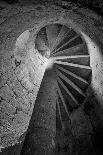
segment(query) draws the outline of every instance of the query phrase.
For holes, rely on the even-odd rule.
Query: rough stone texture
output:
[[[33,111],[32,117],[29,125],[28,132],[26,136],[25,140],[21,154],[23,155],[30,154],[39,154],[37,155],[46,154],[52,154],[53,150],[53,149],[55,146],[54,140],[56,133],[56,99],[57,93],[55,88],[56,86],[52,80],[50,76],[49,78],[48,75],[46,78],[44,77],[43,81],[42,81],[40,89],[36,100],[35,107]],[[45,94],[46,92],[46,96]]]
[[[83,109],[83,107],[80,108],[74,112],[71,116],[71,121],[72,131],[75,137],[77,137],[77,138],[82,135],[86,135],[92,133],[92,127],[90,121],[88,117],[85,113]]]
[[[17,47],[16,42],[18,37],[25,31],[29,29],[31,34],[38,28],[39,28],[48,22],[58,21],[59,22],[69,24],[74,28],[78,30],[78,31],[82,31],[88,34],[97,44],[101,49],[101,56],[103,49],[103,30],[101,29],[103,26],[103,22],[101,21],[101,17],[96,16],[94,13],[90,15],[88,9],[88,13],[84,10],[73,7],[65,11],[59,7],[52,5],[51,7],[47,5],[48,6],[32,5],[27,6],[20,5],[10,6],[0,11],[0,70],[0,110],[1,115],[0,116],[1,126],[0,124],[1,133],[0,137],[1,139],[0,143],[1,147],[7,147],[13,145],[18,142],[20,137],[27,129],[28,125],[32,112],[35,102],[36,95],[38,91],[41,80],[41,76],[39,73],[43,69],[39,66],[39,72],[37,69],[37,75],[33,74],[34,68],[34,64],[32,50],[28,47],[27,51],[24,48],[22,51]],[[96,87],[97,96],[100,102],[100,108],[103,103],[102,98],[103,94],[102,83],[102,61],[103,60],[99,61],[100,70],[94,71],[95,75],[93,84],[98,82],[97,89]],[[85,124],[81,130],[79,125],[78,128],[79,134],[85,128]],[[35,55],[39,61],[40,59],[39,55],[35,51]],[[30,54],[26,55],[28,50]],[[100,23],[99,26],[95,23]],[[37,64],[38,60],[34,63]],[[83,122],[85,120],[83,116]],[[39,76],[39,82],[38,79],[38,74]],[[100,91],[99,96],[97,95]],[[32,49],[31,44],[29,44]],[[35,84],[35,89],[33,88]]]
[[[0,93],[0,102],[1,100],[0,106],[0,110],[1,118],[0,116],[1,126],[1,138],[0,145],[2,145],[2,147],[13,145],[18,142],[18,138],[27,130],[28,124],[31,116],[35,101],[38,90],[44,73],[42,68],[39,66],[43,64],[42,60],[40,60],[39,55],[36,54],[38,58],[35,59],[35,55],[33,60],[33,52],[31,58],[28,54],[28,59],[27,56],[26,58],[27,54],[28,49],[31,53],[33,49],[32,48],[31,43],[26,49],[25,46],[26,42],[23,41],[22,46],[23,44],[23,48],[21,50],[20,42],[20,38],[11,45],[12,47],[15,43],[15,45],[12,50],[12,52],[8,47],[8,51],[4,53],[5,46],[4,46],[3,42],[4,42],[6,38],[2,36],[4,40],[4,41],[2,40],[1,48],[3,48],[1,52],[1,63],[2,61],[0,68],[1,73],[0,88],[1,86]],[[10,47],[9,41],[5,45]],[[10,26],[12,21],[12,25],[14,25],[12,20],[9,24]],[[39,59],[39,63],[38,61],[34,61],[35,60]],[[36,75],[35,73],[36,69],[37,70]],[[35,65],[34,67],[34,62],[35,62],[36,67]],[[13,17],[13,12],[11,14]],[[4,32],[0,29],[2,33]],[[6,37],[6,32],[5,33],[5,37]]]

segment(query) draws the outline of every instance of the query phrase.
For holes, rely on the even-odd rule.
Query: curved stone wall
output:
[[[20,139],[21,135],[25,133],[27,129],[35,103],[35,101],[45,70],[45,62],[43,62],[41,57],[36,51],[34,56],[34,42],[33,42],[36,32],[42,27],[47,24],[52,23],[59,23],[64,24],[73,28],[79,32],[82,33],[85,38],[90,38],[95,44],[95,50],[90,50],[93,48],[88,45],[88,47],[90,54],[90,59],[92,70],[92,85],[93,89],[96,93],[100,106],[102,106],[102,98],[103,94],[102,83],[102,65],[103,31],[101,28],[103,24],[101,17],[95,19],[84,11],[84,13],[82,9],[82,14],[77,8],[73,10],[65,10],[59,7],[53,5],[53,6],[22,6],[16,5],[15,7],[6,9],[0,12],[1,19],[0,28],[0,44],[1,42],[0,49],[0,73],[1,77],[0,84],[0,106],[1,124],[0,128],[1,132],[1,148],[3,148],[14,145],[22,140]],[[100,22],[100,27],[96,26],[95,22]],[[35,72],[35,66],[41,65],[36,70],[37,75]],[[84,39],[88,42],[88,39]],[[33,62],[35,58],[36,62]],[[23,40],[23,42],[20,41]]]

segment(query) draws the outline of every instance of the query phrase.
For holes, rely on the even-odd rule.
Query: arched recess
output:
[[[87,90],[91,82],[91,76],[92,70],[90,66],[90,57],[86,43],[84,39],[77,29],[75,30],[66,24],[52,22],[41,26],[34,35],[34,53],[32,56],[32,59],[34,54],[37,54],[40,56],[38,60],[40,63],[39,59],[45,63],[44,75],[40,86],[39,92],[35,101],[34,109],[33,113],[28,130],[22,151],[22,154],[30,149],[32,153],[43,150],[47,152],[53,150],[54,147],[52,142],[58,134],[57,135],[58,129],[64,132],[67,129],[70,122],[70,115],[80,106],[85,102],[87,95]],[[47,145],[47,141],[45,142],[48,147],[51,146],[50,150],[46,149],[45,146],[41,147],[42,145],[38,136],[34,129],[38,128],[38,133],[41,127],[48,129],[48,133],[52,131],[52,136],[48,137],[50,140]],[[50,113],[50,117],[48,114],[48,118],[43,117],[38,113],[42,113],[41,107],[46,110]],[[38,138],[38,144],[32,136],[33,133]],[[54,120],[53,125],[50,119],[51,113]],[[36,59],[34,56],[33,62],[35,63]],[[30,143],[34,143],[34,148]],[[38,150],[38,145],[42,149]],[[44,118],[44,122],[40,121]],[[27,141],[31,139],[32,142]],[[54,142],[54,146],[55,144],[58,140]],[[44,136],[44,139],[48,138]],[[32,133],[29,131],[34,131]],[[42,133],[45,135],[45,132]],[[40,111],[38,110],[40,107]],[[37,69],[35,72],[36,73]]]
[[[86,47],[89,53],[90,57],[90,65],[92,72],[92,85],[93,91],[95,91],[97,95],[97,97],[100,101],[102,98],[102,93],[103,95],[102,88],[102,78],[101,79],[98,77],[103,77],[102,76],[102,47],[100,50],[99,45],[100,40],[102,40],[102,36],[99,36],[100,32],[98,31],[94,25],[92,25],[92,19],[91,21],[88,25],[88,27],[87,26],[82,20],[79,20],[79,15],[80,14],[76,15],[71,12],[64,12],[61,17],[58,18],[60,19],[56,19],[50,18],[52,19],[45,20],[36,25],[34,29],[30,29],[28,33],[30,33],[30,37],[29,38],[31,37],[30,45],[29,49],[33,48],[31,49],[33,50],[28,50],[31,51],[27,53],[29,53],[35,49],[34,42],[33,40],[35,40],[37,34],[40,30],[42,28],[46,26],[47,25],[57,23],[59,26],[59,23],[68,27],[68,25],[70,29],[73,28],[77,32],[80,34],[81,34],[81,38],[87,43],[87,47]],[[53,63],[52,59],[49,64],[51,65],[48,67],[51,67]],[[45,59],[45,65],[47,65],[47,59]],[[42,59],[41,55],[39,54],[40,59]],[[94,52],[93,53],[93,48],[95,48]],[[85,17],[83,20],[86,21]],[[26,36],[28,29],[25,34]],[[92,45],[89,43],[92,42]],[[37,49],[34,51],[37,53],[36,51]],[[42,78],[44,74],[45,73],[43,73]],[[67,18],[70,17],[70,19]],[[99,75],[101,76],[97,77]],[[31,56],[32,58],[32,53]],[[44,62],[43,59],[42,61]],[[97,35],[97,39],[96,37]],[[94,62],[95,60],[95,64]],[[44,70],[43,72],[45,72]],[[89,27],[89,30],[88,28]],[[23,34],[22,35],[23,37]],[[20,40],[20,37],[19,38]],[[90,45],[92,46],[89,46]]]
[[[78,30],[74,30],[69,26],[67,24],[63,24],[63,22],[59,23],[55,22],[57,23],[50,23],[39,28],[39,30],[35,31],[34,36],[34,40],[28,41],[29,39],[30,32],[26,31],[20,35],[16,42],[16,47],[14,51],[15,52],[15,56],[18,60],[19,61],[23,59],[26,63],[28,69],[26,71],[24,66],[24,72],[26,75],[28,74],[28,70],[31,69],[32,73],[33,74],[37,74],[36,71],[37,71],[40,78],[36,77],[35,76],[32,82],[36,85],[37,83],[38,87],[38,91],[39,90],[41,82],[45,72],[52,72],[53,70],[53,77],[56,81],[58,86],[58,91],[60,99],[68,115],[69,115],[68,109],[65,104],[65,97],[69,98],[70,102],[70,107],[70,111],[71,111],[76,108],[83,103],[86,97],[86,91],[91,82],[91,75],[92,69],[90,65],[90,54],[88,50],[88,48],[84,39],[82,35]],[[32,90],[32,86],[30,84],[28,76],[27,76],[24,79],[28,81],[27,84],[29,88],[31,86],[31,90]],[[61,91],[61,87],[66,95],[64,98]],[[28,54],[26,49],[25,48],[27,43],[29,43],[28,47]],[[23,49],[23,56],[21,51],[20,49],[20,53],[17,52],[19,52],[18,48]],[[43,61],[44,65],[39,64]],[[36,69],[34,71],[34,68],[38,68]],[[41,72],[42,69],[42,74]],[[20,74],[19,77],[20,79]]]
[[[52,22],[44,24],[43,22],[39,28],[39,30],[36,30],[34,36],[35,40],[34,43],[35,43],[34,47],[37,53],[39,53],[40,57],[44,59],[41,60],[46,63],[45,67],[44,80],[46,75],[49,82],[53,80],[54,83],[56,88],[56,92],[58,97],[56,99],[56,103],[54,106],[55,109],[57,104],[57,111],[61,125],[62,130],[64,130],[66,126],[64,119],[66,117],[70,118],[73,111],[86,101],[89,93],[90,96],[92,92],[87,92],[89,86],[90,87],[95,91],[95,89],[98,93],[96,86],[95,76],[99,73],[97,73],[95,67],[100,61],[101,56],[99,52],[98,47],[93,41],[91,41],[90,37],[86,37],[90,34],[85,35],[85,30],[84,32],[74,25],[72,29],[72,24],[68,23],[64,24],[64,20],[60,19],[60,21],[56,22]],[[93,53],[93,45],[95,49]],[[48,89],[50,88],[48,82]],[[58,122],[56,125],[58,126]],[[98,83],[97,86],[98,88]]]

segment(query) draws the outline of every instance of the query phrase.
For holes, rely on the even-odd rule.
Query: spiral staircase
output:
[[[66,139],[71,139],[73,138],[71,130],[70,117],[73,112],[85,102],[87,95],[87,90],[90,83],[91,73],[92,71],[90,65],[90,58],[86,44],[84,40],[81,35],[74,31],[72,28],[57,23],[55,24],[51,24],[47,25],[40,29],[35,38],[35,48],[38,53],[43,57],[43,61],[47,62],[46,69],[37,97],[35,104],[35,106],[29,126],[28,132],[26,136],[22,150],[20,155],[35,154],[39,154],[37,155],[43,154],[43,151],[46,155],[50,154],[51,155],[58,154],[64,155],[65,153],[61,151],[62,149],[58,150],[58,146],[62,148],[65,144]],[[69,136],[64,137],[66,133],[69,133]],[[70,153],[71,148],[68,148]],[[70,143],[71,146],[71,142]]]
[[[55,80],[57,85],[57,89],[58,95],[57,104],[61,122],[62,125],[62,118],[61,107],[59,103],[60,102],[63,106],[68,116],[68,118],[72,111],[83,103],[86,97],[86,91],[90,83],[91,68],[90,65],[90,58],[87,47],[85,42],[80,35],[71,28],[68,28],[67,26],[59,24],[51,24],[41,28],[36,37],[35,43],[35,47],[40,53],[43,57],[48,59],[47,70],[48,68],[47,72],[52,73],[51,76],[52,76],[51,80]]]

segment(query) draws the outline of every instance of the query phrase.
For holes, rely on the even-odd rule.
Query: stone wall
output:
[[[87,10],[75,8],[75,7],[68,9],[70,10],[65,10],[59,7],[52,5],[53,6],[48,5],[44,6],[40,5],[32,5],[26,6],[16,4],[14,7],[10,6],[4,9],[0,12],[0,53],[0,109],[1,123],[0,127],[1,133],[0,137],[1,139],[1,148],[3,148],[14,145],[23,140],[20,140],[21,135],[25,133],[28,127],[31,116],[35,102],[35,98],[39,88],[38,85],[40,86],[41,79],[39,80],[39,84],[36,84],[36,78],[34,74],[30,74],[33,70],[33,65],[31,58],[33,61],[32,46],[32,42],[30,39],[29,45],[26,50],[18,48],[18,37],[25,31],[29,30],[32,38],[36,29],[42,25],[51,22],[59,22],[67,24],[65,25],[70,25],[74,28],[81,32],[82,31],[88,35],[99,47],[101,51],[101,56],[103,49],[103,25],[102,18],[96,15],[90,11],[86,12]],[[99,77],[94,79],[97,81],[94,81],[93,86],[97,84],[96,90],[95,90],[99,104],[97,107],[98,111],[98,116],[102,122],[102,107],[103,103],[102,99],[103,95],[102,82],[102,60],[100,61],[97,74],[95,74]],[[38,61],[40,57],[35,52],[35,56],[37,57]],[[81,127],[80,133],[83,128]],[[99,22],[101,24],[95,24]],[[31,63],[31,66],[27,65]],[[42,70],[42,67],[38,68]],[[42,77],[44,72],[42,71]],[[31,77],[29,80],[29,75]],[[35,84],[35,89],[33,88]],[[38,62],[41,64],[41,61]],[[36,65],[37,61],[35,64]],[[40,77],[39,73],[38,74]],[[80,116],[80,111],[79,114]],[[79,120],[79,115],[78,118]]]

